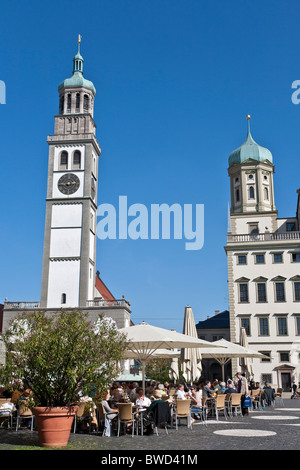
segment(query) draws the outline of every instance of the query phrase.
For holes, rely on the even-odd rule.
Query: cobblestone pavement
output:
[[[272,407],[267,407],[263,410],[253,411],[247,416],[239,416],[226,420],[221,415],[218,422],[210,417],[206,427],[200,422],[195,423],[192,430],[187,428],[183,419],[178,430],[174,428],[169,430],[167,435],[164,429],[159,429],[159,435],[137,436],[133,437],[129,434],[118,437],[103,437],[99,434],[71,433],[68,445],[64,450],[92,450],[107,451],[122,453],[122,451],[138,451],[149,451],[160,451],[161,453],[169,451],[192,451],[215,450],[300,450],[300,399],[285,399],[283,404]],[[40,450],[37,432],[24,429],[16,431],[5,428],[0,428],[0,450]]]

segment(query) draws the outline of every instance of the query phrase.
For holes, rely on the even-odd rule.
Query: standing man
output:
[[[236,375],[238,379],[238,388],[237,392],[242,394],[241,399],[241,403],[242,413],[243,415],[248,414],[248,409],[243,407],[244,402],[245,398],[248,394],[248,384],[247,379],[240,373],[242,372],[238,372]]]

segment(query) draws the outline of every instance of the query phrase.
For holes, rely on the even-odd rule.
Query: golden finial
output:
[[[79,33],[78,38],[78,52],[80,52],[80,45],[82,37]]]
[[[249,115],[246,116],[247,120],[250,120],[251,116]]]

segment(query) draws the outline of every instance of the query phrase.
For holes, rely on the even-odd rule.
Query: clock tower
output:
[[[94,300],[96,251],[96,222],[97,200],[98,161],[101,151],[95,135],[96,127],[93,117],[94,101],[96,91],[92,82],[83,77],[83,58],[80,53],[80,45],[81,39],[79,35],[78,46],[78,51],[73,60],[73,75],[61,83],[58,88],[59,96],[59,110],[55,118],[54,135],[48,136],[49,153],[47,196],[42,275],[41,308],[63,308],[86,307],[89,300]]]

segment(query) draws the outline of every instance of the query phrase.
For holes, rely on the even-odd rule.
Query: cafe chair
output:
[[[132,408],[132,404],[131,402],[129,403],[117,403],[117,407],[119,411],[118,416],[118,438],[120,434],[121,423],[122,424],[126,424],[124,425],[132,424],[132,438],[134,435],[135,424],[137,423],[136,413],[133,412]],[[137,429],[138,431],[138,426]]]
[[[251,395],[250,395],[252,403],[252,408],[255,409],[260,409],[261,407],[261,390],[259,389],[253,389],[255,390],[251,390]]]
[[[32,432],[33,430],[34,420],[34,416],[28,405],[28,404],[27,400],[19,400],[18,403],[17,413],[16,420],[16,431],[18,431],[20,424],[22,420],[30,421],[30,428]]]
[[[92,411],[91,407],[92,403],[90,402],[79,402],[78,404],[77,402],[78,409],[74,418],[74,425],[73,432],[76,433],[79,422],[81,424],[86,424],[88,427],[90,433],[91,431],[91,425],[92,415],[91,417]]]
[[[113,423],[112,422],[112,415],[116,416],[117,414],[117,410],[113,411],[106,411],[102,403],[98,403],[97,406],[97,432],[99,432],[100,424],[101,426],[102,424],[103,428],[102,436],[110,436],[113,431],[112,430]]]
[[[243,416],[242,412],[241,399],[242,394],[240,393],[232,393],[230,404],[231,411],[231,415],[232,417],[234,413],[236,417],[238,414],[238,413],[242,416]]]
[[[11,403],[10,399],[5,399],[5,401],[0,401],[0,427],[6,420],[7,422],[8,427],[12,428],[13,424],[13,416],[15,412],[16,409],[13,403]]]
[[[191,429],[191,411],[190,413],[191,400],[187,399],[187,400],[180,399],[176,399],[175,418],[176,431],[177,429],[178,431],[178,420],[183,419],[181,418],[186,418],[187,422],[187,427]]]
[[[284,388],[277,388],[277,390],[275,394],[274,406],[276,406],[276,402],[279,401],[280,406],[284,406],[284,402],[282,397],[283,389]]]
[[[227,413],[225,401],[226,395],[224,394],[218,394],[216,397],[215,401],[214,399],[214,411],[217,421],[219,421],[219,413],[223,412],[225,418],[227,421]]]

